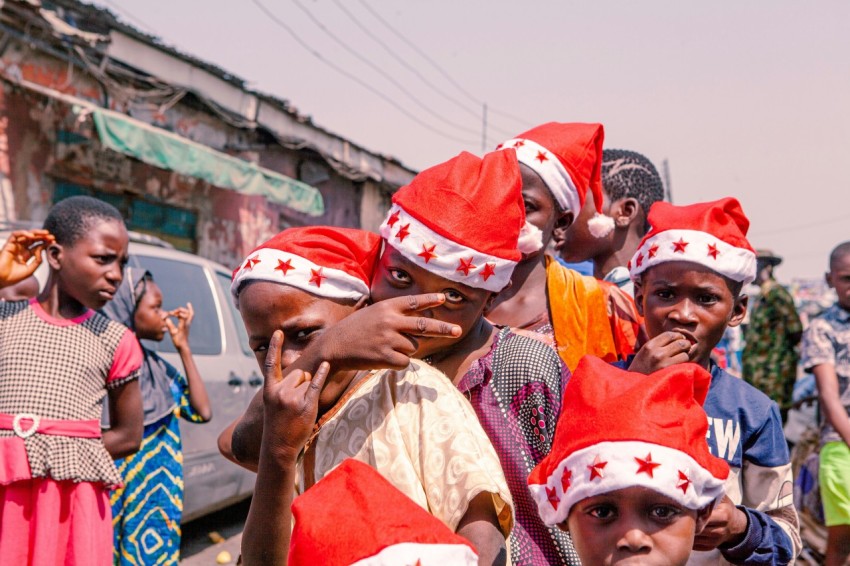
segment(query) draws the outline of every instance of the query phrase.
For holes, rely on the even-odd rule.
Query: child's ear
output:
[[[639,315],[644,318],[643,295],[643,288],[640,277],[633,281],[634,289],[634,297],[635,305]]]
[[[743,321],[747,313],[748,295],[742,293],[737,296],[733,306],[732,315],[728,323],[728,327],[735,327],[740,325]]]
[[[627,227],[637,218],[640,207],[638,201],[633,197],[619,199],[612,204],[609,215],[615,220],[615,224],[617,228]]]
[[[566,233],[574,221],[574,214],[571,210],[566,212],[556,213],[555,224],[553,230],[553,239],[555,242],[556,249],[560,248]]]
[[[57,270],[60,268],[62,256],[63,249],[62,245],[54,242],[54,243],[47,247],[45,251],[45,255],[48,263],[51,269]]]
[[[828,285],[829,288],[833,288],[833,285],[831,275],[831,271],[827,271],[824,275],[825,280]]]

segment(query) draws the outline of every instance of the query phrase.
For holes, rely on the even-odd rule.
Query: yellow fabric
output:
[[[317,482],[347,458],[357,459],[373,467],[393,485],[455,532],[470,502],[479,493],[488,492],[492,495],[495,510],[506,539],[513,525],[513,502],[497,455],[469,402],[444,374],[422,362],[414,360],[404,371],[381,370],[365,378],[351,395],[341,401],[332,416],[323,423],[311,447],[297,466],[297,490],[300,494],[310,485],[305,480],[305,467],[313,463],[313,479]]]
[[[552,326],[559,355],[570,370],[574,371],[581,357],[587,354],[596,356],[610,362],[616,361],[618,356],[608,311],[608,297],[599,282],[595,278],[582,275],[561,265],[548,255],[546,259],[548,301]]]

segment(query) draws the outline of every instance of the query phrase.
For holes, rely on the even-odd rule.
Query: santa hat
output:
[[[395,193],[392,206],[380,230],[386,242],[415,264],[446,279],[474,287],[496,292],[508,285],[514,268],[521,257],[519,240],[525,221],[524,204],[521,191],[521,179],[515,153],[511,151],[489,153],[481,158],[465,152],[441,164],[422,171],[410,183]],[[536,242],[526,250],[538,249],[541,241],[538,229]]]
[[[678,206],[665,202],[657,202],[650,208],[647,219],[651,229],[644,237],[629,264],[630,274],[634,281],[648,268],[661,263],[672,261],[686,261],[700,264],[728,278],[746,285],[756,278],[756,254],[746,238],[749,222],[737,200],[733,198],[724,198],[717,201]]]
[[[706,440],[707,418],[702,406],[710,384],[710,374],[695,364],[678,364],[648,375],[621,370],[595,357],[584,356],[568,384],[551,451],[529,476],[528,484],[545,524],[554,525],[566,520],[573,505],[581,500],[628,487],[646,487],[674,500],[687,509],[702,509],[723,494],[723,484],[729,470],[726,462],[710,454]]]
[[[597,213],[588,222],[589,231],[597,238],[604,237],[614,229],[614,222],[612,218],[602,214],[604,195],[602,188],[601,173],[604,132],[602,124],[566,123],[551,122],[534,128],[499,145],[497,149],[513,148],[517,154],[518,161],[534,170],[545,183],[562,209],[573,212],[576,217],[584,205],[588,189],[593,193]]]
[[[380,237],[372,233],[355,229],[321,226],[309,226],[287,229],[255,248],[233,273],[231,292],[236,297],[242,285],[249,281],[257,280],[274,282],[294,287],[325,298],[358,300],[369,294],[371,277],[378,257],[381,242]]]
[[[456,534],[398,490],[372,468],[357,460],[347,459],[293,502],[292,509],[295,521],[291,537],[289,559],[290,566],[415,566],[477,566],[478,559],[473,547],[467,540]]]

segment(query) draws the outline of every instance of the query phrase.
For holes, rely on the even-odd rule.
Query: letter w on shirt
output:
[[[708,444],[713,454],[716,445],[716,456],[732,462],[740,444],[740,438],[741,432],[739,423],[731,419],[708,418],[709,427],[707,433]],[[712,431],[714,438],[712,443]]]

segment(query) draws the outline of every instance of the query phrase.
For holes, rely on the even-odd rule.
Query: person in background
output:
[[[825,278],[837,295],[837,302],[823,313],[812,320],[804,334],[801,351],[803,368],[815,374],[822,417],[820,460],[818,476],[827,532],[826,566],[843,566],[850,562],[850,242],[844,242],[832,250],[829,260],[829,270]]]
[[[27,250],[41,242],[50,269],[47,282],[39,296],[29,301],[0,302],[0,463],[0,564],[51,564],[105,566],[112,563],[112,529],[108,490],[123,483],[112,459],[128,456],[139,449],[142,433],[142,404],[138,381],[142,353],[134,334],[126,327],[95,312],[111,300],[120,285],[128,255],[129,238],[120,213],[111,205],[89,197],[77,196],[58,202],[49,212],[43,227],[50,235],[23,236],[14,233],[0,255],[0,278],[17,281],[31,275],[39,261],[28,263]],[[111,430],[101,431],[100,418],[105,398],[113,416]],[[9,279],[8,263],[13,263],[18,274]]]
[[[648,375],[623,371],[587,355],[580,363],[567,388],[552,452],[537,466],[527,480],[543,520],[570,532],[583,565],[660,564],[667,566],[683,566],[690,558],[696,535],[707,525],[715,503],[723,496],[723,487],[730,470],[725,461],[710,454],[706,439],[708,428],[706,414],[701,407],[709,390],[710,373],[695,364],[677,364]]]
[[[30,276],[14,284],[0,288],[0,301],[17,301],[29,299],[38,295],[39,291],[39,282],[35,276]]]
[[[643,240],[631,262],[631,275],[635,285],[635,298],[646,325],[649,340],[625,365],[631,371],[650,373],[675,364],[693,362],[711,372],[711,384],[703,407],[709,419],[708,444],[712,454],[727,461],[731,471],[725,484],[726,496],[717,503],[705,528],[697,534],[690,564],[791,564],[801,549],[798,517],[793,504],[791,464],[777,405],[755,388],[721,369],[710,358],[727,327],[739,325],[745,316],[747,299],[740,289],[755,278],[756,255],[746,238],[749,222],[736,199],[726,198],[716,201],[677,207],[665,202],[655,203],[648,214],[653,228]]]
[[[523,255],[513,274],[510,286],[498,294],[485,314],[492,322],[534,334],[555,347],[566,366],[572,370],[584,354],[592,354],[611,361],[622,358],[633,352],[636,338],[633,320],[629,320],[631,298],[613,285],[604,285],[592,277],[584,276],[561,265],[545,252],[552,240],[558,241],[574,222],[589,194],[593,194],[596,212],[587,222],[587,229],[596,237],[606,237],[614,228],[614,219],[601,214],[603,202],[600,174],[604,133],[601,124],[556,123],[551,122],[537,127],[499,145],[496,149],[516,151],[522,183],[522,190],[528,226],[524,229],[520,245]]]
[[[774,279],[774,268],[781,264],[782,259],[769,250],[757,250],[757,283],[760,287],[760,295],[751,309],[749,324],[745,334],[745,343],[742,355],[743,368],[742,375],[746,381],[764,393],[778,404],[783,423],[792,404],[793,387],[797,376],[798,355],[797,346],[801,338],[803,329],[791,294]]]
[[[171,311],[162,310],[163,295],[150,273],[140,268],[126,268],[124,280],[113,300],[102,309],[108,317],[129,327],[139,340],[161,341],[167,332],[182,362],[184,374],[153,351],[142,346],[144,357],[139,380],[144,410],[144,430],[140,450],[130,457],[115,461],[125,485],[112,491],[110,499],[113,514],[114,542],[114,563],[125,565],[158,564],[177,564],[179,557],[183,493],[182,451],[179,418],[195,423],[204,423],[212,418],[211,404],[193,358],[189,342],[189,333],[194,313],[191,303]],[[109,412],[105,411],[104,423],[108,428]],[[157,552],[149,550],[155,540]]]
[[[598,279],[613,283],[633,297],[634,292],[627,265],[650,226],[647,221],[647,214],[651,205],[664,199],[664,187],[660,176],[651,161],[641,154],[633,151],[606,148],[603,152],[601,172],[603,201],[600,213],[613,219],[614,229],[603,237],[596,237],[589,231],[588,222],[597,210],[596,198],[590,193],[574,223],[555,244],[561,258],[569,262],[577,262],[589,259],[593,261],[594,270],[593,275]]]

